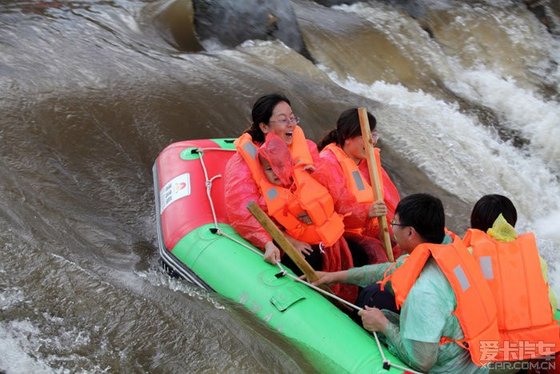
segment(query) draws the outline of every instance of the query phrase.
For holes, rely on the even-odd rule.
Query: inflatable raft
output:
[[[163,263],[182,277],[199,286],[217,293],[234,302],[244,305],[250,312],[291,341],[320,373],[376,373],[401,372],[404,365],[384,348],[380,350],[373,336],[359,326],[318,292],[287,276],[278,276],[279,268],[265,262],[257,249],[238,235],[225,221],[223,181],[222,175],[226,164],[235,151],[232,139],[215,139],[185,141],[172,144],[162,151],[156,160],[153,168],[159,250]]]

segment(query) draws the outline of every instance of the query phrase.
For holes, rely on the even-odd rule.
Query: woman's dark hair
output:
[[[361,136],[361,129],[358,112],[358,108],[353,108],[346,110],[338,117],[336,129],[331,131],[318,142],[318,149],[321,150],[329,144],[334,142],[341,147],[344,145],[345,140],[358,136]],[[371,132],[376,128],[376,119],[368,110],[367,115]]]
[[[253,141],[259,143],[264,143],[265,139],[265,135],[260,127],[260,123],[268,124],[274,109],[279,102],[286,102],[289,106],[291,104],[288,98],[280,94],[275,93],[262,96],[254,103],[251,114],[252,116],[252,124],[245,132],[251,135]]]
[[[395,213],[399,215],[400,224],[413,227],[416,231],[426,242],[430,243],[441,244],[445,235],[445,217],[443,205],[441,200],[429,194],[420,193],[410,195],[402,199],[397,206]]]
[[[515,226],[517,219],[517,212],[515,207],[510,199],[502,195],[496,194],[490,194],[484,196],[476,202],[471,213],[471,227],[485,232],[490,228],[491,228],[494,222],[501,213],[505,219],[510,225]]]

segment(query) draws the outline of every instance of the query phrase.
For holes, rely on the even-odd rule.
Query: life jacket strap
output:
[[[454,339],[449,337],[443,336],[440,339],[439,344],[440,346],[446,344],[451,343],[455,343],[457,344],[464,349],[468,350],[469,349],[467,341],[464,339]]]
[[[387,274],[396,266],[396,262],[393,262],[385,271],[383,275],[383,279],[377,282],[380,286],[380,290],[384,292],[385,288],[386,283],[390,281],[391,277],[391,276]]]

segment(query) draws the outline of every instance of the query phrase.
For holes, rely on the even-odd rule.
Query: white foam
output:
[[[519,131],[530,143],[527,148],[533,157],[539,157],[545,162],[541,165],[548,168],[556,175],[560,175],[560,105],[556,100],[544,98],[538,91],[543,85],[554,86],[560,92],[560,38],[552,37],[530,11],[511,12],[496,5],[502,0],[491,0],[478,8],[468,4],[457,4],[451,14],[453,24],[466,30],[465,37],[469,41],[457,41],[462,45],[463,54],[470,56],[464,60],[450,52],[420,29],[420,25],[391,7],[379,4],[357,4],[335,8],[367,19],[375,30],[385,33],[387,39],[394,44],[419,65],[429,67],[426,71],[437,76],[456,94],[470,101],[491,109],[500,117],[501,125]],[[489,53],[487,41],[479,39],[476,29],[480,19],[490,19],[495,23],[497,39],[512,45],[497,52],[513,54],[512,61],[496,59],[500,54]],[[428,6],[443,9],[448,2],[434,3],[424,2]],[[512,78],[510,73],[515,73],[519,82]],[[464,62],[475,66],[462,66]]]
[[[550,282],[556,294],[560,295],[560,260],[558,253],[560,246],[560,186],[557,179],[546,166],[542,159],[533,155],[525,155],[511,144],[501,141],[496,133],[480,124],[477,119],[461,113],[457,104],[444,102],[422,91],[411,91],[403,86],[377,82],[371,85],[362,84],[351,78],[342,81],[332,72],[322,66],[332,80],[353,92],[399,109],[397,113],[403,113],[402,118],[380,118],[379,131],[398,152],[421,168],[437,185],[471,203],[487,193],[497,193],[509,196],[517,207],[519,219],[517,227],[519,231],[535,231],[538,239],[542,236],[539,250],[549,265]]]
[[[535,230],[540,237],[551,240],[556,242],[560,242],[560,211],[555,211],[550,214],[542,217],[535,221]]]
[[[9,287],[11,288],[7,288],[0,293],[0,310],[6,310],[24,301],[24,296],[23,292],[19,289],[14,287]]]
[[[546,166],[560,175],[560,103],[546,100],[538,94],[527,89],[521,88],[513,78],[503,78],[498,74],[489,70],[481,69],[465,71],[460,74],[458,82],[447,83],[449,87],[463,97],[490,108],[499,115],[508,127],[519,131],[530,140],[529,150],[543,159]]]
[[[214,38],[208,38],[201,41],[202,46],[203,46],[206,51],[219,51],[228,49],[227,47],[220,42],[218,38],[212,37]]]
[[[56,372],[45,363],[36,358],[34,354],[36,344],[32,341],[40,333],[38,328],[34,326],[28,321],[12,321],[8,322],[0,322],[0,352],[3,352],[0,356],[0,369],[4,371],[8,374],[17,373],[52,373]]]
[[[371,85],[362,84],[351,78],[342,81],[333,73],[322,67],[336,83],[353,92],[396,108],[405,117],[390,119],[391,126],[380,124],[379,130],[403,155],[423,169],[438,185],[472,203],[486,193],[501,193],[512,197],[521,215],[532,221],[559,209],[560,187],[555,177],[545,166],[540,158],[525,155],[510,144],[500,140],[492,130],[481,125],[476,118],[472,118],[459,111],[458,104],[445,102],[421,91],[410,91],[404,86],[377,82]]]
[[[210,303],[217,309],[225,309],[225,306],[213,298],[212,295],[200,287],[194,286],[182,279],[174,279],[167,274],[160,270],[151,269],[147,271],[136,271],[135,274],[139,277],[153,285],[159,287],[165,287],[177,292],[180,292],[185,294],[192,298],[195,298],[201,301],[205,301]]]

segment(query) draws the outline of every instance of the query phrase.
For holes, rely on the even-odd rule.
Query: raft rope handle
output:
[[[297,282],[299,282],[326,296],[338,301],[354,309],[359,311],[364,309],[341,298],[334,294],[324,290],[296,276],[285,271],[282,265],[278,261],[277,265],[285,276]],[[409,368],[393,363],[386,358],[378,336],[376,332],[372,332],[374,336],[379,351],[383,361],[383,369],[388,370],[392,367],[411,373],[420,374],[422,373]],[[263,251],[256,250],[253,246],[249,246],[217,228],[215,233],[218,235],[223,236],[252,251],[262,257],[264,257]]]
[[[218,224],[217,217],[211,194],[212,184],[215,179],[223,177],[221,174],[216,175],[211,178],[209,178],[206,166],[203,159],[204,152],[209,150],[214,151],[237,151],[233,150],[218,148],[197,148],[197,151],[200,155],[199,159],[204,173],[206,190],[208,199],[211,209],[215,227],[212,231],[216,234],[227,238],[259,255],[259,256],[264,257],[264,253],[247,244],[240,241],[221,230]],[[341,298],[334,294],[324,290],[294,275],[288,273],[281,264],[279,261],[276,265],[280,270],[281,274],[295,281],[303,284],[326,296],[338,301],[354,309],[359,311],[363,309]],[[421,373],[405,367],[390,362],[386,357],[383,350],[378,336],[376,332],[372,332],[375,338],[376,344],[383,361],[383,368],[388,371],[392,367],[411,373],[420,374]]]
[[[195,149],[200,155],[199,159],[204,173],[206,190],[207,197],[210,205],[214,223],[215,229],[219,230],[216,212],[211,195],[212,184],[215,179],[223,177],[220,173],[210,178],[209,178],[207,169],[203,159],[205,151],[229,151],[236,152],[236,149],[226,149],[210,147],[211,148],[197,148]]]
[[[220,228],[217,219],[217,217],[214,205],[211,195],[212,184],[214,180],[223,176],[220,174],[216,175],[211,178],[209,178],[206,166],[203,159],[204,153],[206,151],[231,151],[236,152],[236,150],[225,149],[219,148],[196,148],[196,150],[200,155],[199,159],[204,173],[207,196],[211,209],[214,222],[214,233],[219,235],[224,236],[237,243],[249,249],[262,257],[265,255],[260,251],[251,246],[246,245],[246,244],[239,241],[223,232]],[[280,263],[277,263],[277,265],[280,270],[282,274],[288,274]]]

